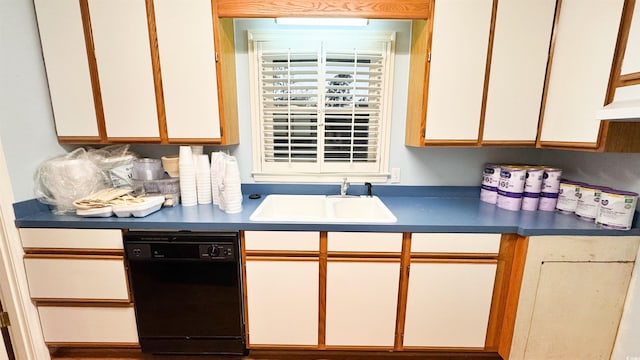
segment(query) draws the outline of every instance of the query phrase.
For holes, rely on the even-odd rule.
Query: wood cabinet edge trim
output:
[[[252,0],[217,0],[217,7],[218,15],[222,18],[258,18],[291,17],[316,17],[321,16],[344,17],[363,17],[371,19],[428,19],[431,5],[430,0],[408,0],[401,2],[390,0],[377,0],[373,1],[361,0],[324,0],[317,2],[293,2],[285,0],[271,0],[264,2]]]
[[[520,293],[522,280],[524,273],[529,237],[518,237],[515,246],[513,256],[511,273],[508,282],[508,287],[505,302],[504,314],[498,342],[498,353],[505,359],[509,358],[514,332],[516,316]]]
[[[150,50],[150,54],[153,72],[156,106],[158,121],[158,126],[160,138],[160,143],[166,144],[168,136],[164,99],[162,77],[156,25],[154,1],[152,0],[145,0],[146,11],[147,15],[147,24]]]
[[[542,131],[543,131],[544,116],[548,94],[550,79],[550,74],[552,70],[552,65],[556,41],[559,25],[560,15],[562,4],[562,0],[556,0],[556,5],[554,15],[553,25],[550,40],[548,56],[541,102],[536,139],[536,147],[540,147],[544,146],[541,140]]]

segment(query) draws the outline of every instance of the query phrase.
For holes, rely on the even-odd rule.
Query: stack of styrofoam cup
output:
[[[228,156],[225,162],[225,167],[223,185],[221,196],[221,208],[228,213],[237,213],[242,211],[242,200],[243,198],[241,190],[241,182],[238,164],[235,158],[236,157]]]
[[[197,195],[196,176],[196,167],[190,146],[180,146],[179,157],[179,170],[180,188],[181,202],[183,206],[190,206],[197,205],[198,201]]]
[[[224,168],[226,156],[223,152],[211,152],[211,166],[210,173],[211,181],[212,197],[212,201],[214,205],[220,205],[220,188],[224,179]]]
[[[194,158],[197,159],[196,164],[196,175],[197,199],[199,204],[212,204],[212,198],[210,176],[210,168],[208,155],[204,154],[199,155],[195,155]]]

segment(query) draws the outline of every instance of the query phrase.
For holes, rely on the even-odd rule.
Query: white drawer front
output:
[[[449,233],[412,233],[411,250],[414,253],[419,252],[436,253],[440,252],[445,253],[499,253],[501,234],[471,234]]]
[[[66,342],[77,343],[125,343],[138,344],[135,315],[133,307],[58,307],[42,306],[38,309],[45,342],[50,343]]]
[[[401,252],[402,248],[402,233],[380,233],[358,232],[328,232],[328,251],[361,252]]]
[[[83,248],[92,249],[123,249],[122,235],[121,230],[103,229],[62,229],[40,228],[21,228],[20,231],[22,242],[24,248],[64,248],[79,249]]]
[[[319,251],[319,232],[262,231],[245,231],[245,250],[268,250],[291,251]]]
[[[30,292],[32,298],[73,299],[129,300],[123,259],[106,259],[28,258],[24,260]]]

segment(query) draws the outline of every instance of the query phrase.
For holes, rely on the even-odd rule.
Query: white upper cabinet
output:
[[[89,0],[89,6],[97,67],[103,104],[107,138],[159,138],[159,130],[149,36],[145,0]]]
[[[488,45],[491,23],[492,1],[488,0],[437,0],[434,5],[433,32],[429,76],[425,139],[427,141],[442,141],[459,140],[476,141],[478,137]]]
[[[640,2],[636,1],[633,12],[631,25],[630,27],[628,40],[622,64],[622,68],[621,75],[625,74],[640,73]]]
[[[543,114],[540,138],[541,143],[549,142],[561,145],[572,143],[582,146],[595,145],[598,139],[600,124],[595,115],[604,106],[624,0],[562,0],[555,37],[555,44],[552,50],[552,60],[546,97],[546,103]]]
[[[537,134],[539,117],[555,10],[557,0],[499,0],[497,9],[486,106],[483,138],[483,142],[535,141]]]
[[[218,110],[218,92],[217,88],[213,22],[211,4],[211,0],[154,0],[157,31],[167,128],[167,134],[170,139],[183,138],[220,138],[220,122]]]
[[[42,47],[57,133],[59,137],[95,137],[99,136],[92,89],[88,60],[79,1],[75,0],[62,0],[56,1],[34,0],[37,15],[38,25]]]

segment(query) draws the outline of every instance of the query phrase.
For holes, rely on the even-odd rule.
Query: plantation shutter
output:
[[[382,84],[383,80],[384,54],[380,52],[354,50],[349,52],[327,52],[326,57],[325,73],[324,142],[324,161],[329,162],[376,162],[379,158],[379,137],[380,133]]]
[[[325,41],[311,42],[285,47],[276,41],[255,41],[254,46],[256,50],[261,140],[262,171],[268,173],[296,172],[317,173],[380,173],[384,88],[388,77],[387,60],[391,44],[389,40],[358,41],[356,46]]]

